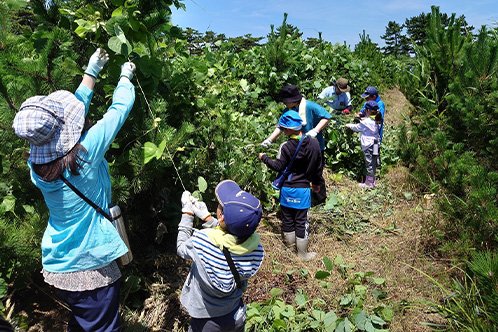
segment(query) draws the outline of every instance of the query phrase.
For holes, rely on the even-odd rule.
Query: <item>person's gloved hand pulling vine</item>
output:
[[[194,198],[195,200],[193,204],[193,211],[196,216],[203,221],[205,221],[211,216],[205,203],[197,200],[197,199]]]
[[[182,213],[192,215],[190,216],[194,216],[193,202],[193,198],[190,192],[188,191],[184,191],[181,197],[182,211]]]
[[[272,141],[271,140],[267,138],[267,139],[264,140],[261,144],[261,146],[265,148],[269,148],[272,144]]]
[[[92,55],[89,60],[85,73],[95,78],[97,78],[100,72],[108,61],[109,60],[109,56],[107,52],[103,49],[102,48],[98,48]]]
[[[129,79],[131,81],[134,75],[134,73],[136,69],[136,65],[132,62],[125,62],[121,67],[121,72],[120,76],[121,78],[125,77]]]
[[[306,134],[306,135],[311,137],[312,138],[317,138],[315,137],[319,134],[318,133],[315,129],[313,129],[309,130]]]

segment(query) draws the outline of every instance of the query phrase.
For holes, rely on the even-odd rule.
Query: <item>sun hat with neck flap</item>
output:
[[[64,90],[60,90],[52,93],[47,96],[33,96],[24,101],[14,119],[13,126],[16,135],[21,138],[26,139],[30,144],[30,152],[29,161],[34,164],[46,164],[64,156],[77,144],[81,136],[85,121],[85,105],[73,93]]]

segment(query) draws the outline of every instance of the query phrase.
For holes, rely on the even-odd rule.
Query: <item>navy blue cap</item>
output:
[[[372,110],[378,110],[379,108],[378,104],[376,104],[378,103],[372,100],[365,102],[365,109]]]
[[[300,130],[302,127],[302,119],[298,113],[298,112],[292,110],[288,110],[280,117],[278,123],[278,127],[296,130]]]
[[[279,99],[284,103],[293,103],[301,101],[302,97],[303,97],[299,90],[297,86],[289,84],[282,87],[279,93]]]
[[[369,96],[378,95],[378,91],[375,87],[371,86],[368,86],[365,91],[361,96],[363,98],[365,98]]]
[[[215,189],[215,194],[220,204],[223,208],[224,221],[228,232],[240,238],[246,238],[254,233],[262,217],[262,207],[260,201],[253,195],[241,189],[237,183],[231,180],[224,180],[219,183]]]

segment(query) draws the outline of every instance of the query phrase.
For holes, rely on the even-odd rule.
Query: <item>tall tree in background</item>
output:
[[[389,21],[386,30],[385,34],[380,37],[385,40],[386,46],[382,48],[385,54],[390,55],[399,56],[407,53],[406,50],[406,39],[402,33],[403,26],[394,21]]]
[[[428,29],[431,17],[431,13],[422,13],[417,16],[412,17],[405,20],[404,26],[406,29],[406,36],[409,47],[410,52],[413,53],[414,48],[418,46],[424,45],[427,41],[427,29]],[[474,28],[473,26],[468,25],[464,15],[462,15],[454,19],[460,24],[460,34],[465,35],[471,33]],[[445,27],[449,26],[451,17],[445,13],[441,13],[440,16],[441,24]]]

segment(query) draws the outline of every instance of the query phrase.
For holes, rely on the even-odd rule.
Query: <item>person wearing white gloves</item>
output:
[[[71,313],[67,331],[109,332],[121,330],[119,310],[119,299],[121,271],[115,261],[129,250],[112,224],[100,213],[80,197],[62,181],[63,177],[98,206],[107,212],[111,202],[111,184],[108,164],[104,156],[132,109],[135,98],[135,90],[131,81],[136,67],[132,62],[122,64],[119,81],[113,95],[112,103],[102,119],[89,128],[86,119],[88,114],[96,79],[110,57],[103,49],[98,49],[90,58],[81,83],[74,94],[64,90],[55,91],[47,96],[33,96],[23,102],[14,120],[13,127],[17,136],[27,140],[30,144],[28,164],[32,181],[42,193],[49,212],[49,219],[41,242],[43,273],[45,282],[55,287],[57,296],[68,305]]]
[[[286,106],[282,113],[283,114],[289,110],[294,110],[298,112],[303,121],[302,126],[302,132],[307,135],[318,140],[322,156],[321,167],[319,171],[321,175],[325,164],[325,142],[322,131],[329,124],[332,115],[323,108],[323,107],[312,101],[304,99],[297,86],[293,85],[284,85],[279,92],[279,100]],[[325,181],[322,174],[318,191],[312,193],[314,204],[319,204],[324,203],[327,197]],[[277,125],[271,135],[262,142],[261,146],[268,148],[279,136],[283,132]]]
[[[371,100],[365,103],[364,115],[358,124],[346,124],[345,126],[355,132],[360,132],[360,138],[361,148],[364,154],[366,173],[366,177],[364,182],[359,184],[361,188],[374,188],[376,185],[376,180],[375,176],[378,165],[379,155],[380,136],[379,132],[380,126],[379,106],[375,101]]]
[[[259,235],[255,232],[262,216],[262,209],[260,201],[248,192],[244,191],[233,180],[223,180],[216,186],[215,193],[219,204],[216,212],[217,218],[213,218],[204,203],[197,200],[188,191],[184,192],[181,199],[182,207],[182,217],[178,227],[177,252],[179,256],[192,261],[190,272],[184,284],[180,297],[180,301],[191,317],[189,330],[194,332],[201,331],[244,331],[246,316],[242,296],[247,287],[248,279],[256,274],[261,266],[264,256],[264,250],[261,244]],[[195,215],[204,222],[201,230],[194,229],[193,224]]]

